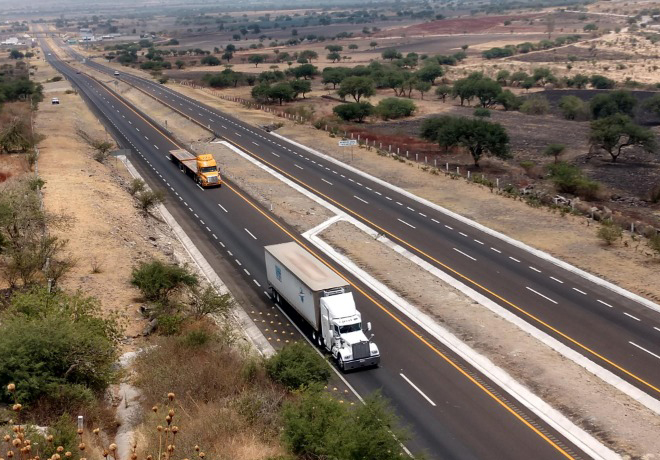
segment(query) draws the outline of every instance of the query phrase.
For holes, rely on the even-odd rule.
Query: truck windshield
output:
[[[210,167],[202,167],[201,170],[202,173],[206,173],[213,172],[217,171],[217,170],[216,166],[212,166]]]
[[[352,324],[343,326],[339,326],[339,330],[340,334],[342,334],[360,331],[361,329],[361,323],[356,323]]]

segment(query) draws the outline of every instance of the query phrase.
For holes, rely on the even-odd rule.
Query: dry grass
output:
[[[271,382],[267,377],[260,361],[233,346],[231,337],[225,334],[217,335],[208,323],[201,322],[190,326],[182,336],[159,341],[156,346],[140,356],[135,364],[137,386],[143,391],[145,409],[166,404],[168,391],[177,394],[177,400],[172,403],[177,415],[176,423],[179,429],[176,442],[178,458],[197,456],[194,446],[199,446],[210,458],[227,459],[262,459],[284,453],[278,442],[279,429],[278,416],[281,403],[285,396],[284,390]],[[152,427],[164,425],[160,409],[147,417],[139,431],[142,438],[138,443],[142,459],[147,453],[155,454],[159,443],[159,432]]]

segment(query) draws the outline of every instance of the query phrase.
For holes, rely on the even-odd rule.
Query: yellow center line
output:
[[[349,284],[368,299],[391,318],[450,365],[471,382],[489,396],[512,415],[553,447],[567,459],[575,459],[561,447],[520,415],[510,406],[468,373],[446,355],[395,315],[387,308],[358,286],[346,279]],[[341,277],[345,279],[343,275],[309,247],[297,236],[284,227],[231,185],[225,182],[226,187],[228,188],[261,214],[288,236],[294,240]],[[166,133],[141,115],[101,83],[103,89],[129,110],[162,135],[170,142],[179,148],[183,148]],[[359,215],[321,193],[315,191],[355,215]],[[182,112],[166,103],[160,102],[182,115]],[[292,177],[287,173],[280,170],[264,160],[267,164]],[[134,87],[148,95],[149,93],[136,86]],[[204,125],[189,118],[200,126]],[[232,142],[235,146],[245,149]],[[253,153],[248,151],[251,155],[257,156]],[[304,185],[302,181],[298,182]]]

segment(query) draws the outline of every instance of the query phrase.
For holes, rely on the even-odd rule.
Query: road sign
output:
[[[338,143],[339,146],[354,146],[358,144],[357,140],[340,140]]]

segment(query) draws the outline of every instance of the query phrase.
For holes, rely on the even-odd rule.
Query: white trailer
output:
[[[295,242],[290,242],[265,247],[265,258],[269,288],[274,301],[279,305],[285,300],[313,329],[312,337],[318,345],[331,353],[342,370],[378,365],[380,361],[378,346],[366,337],[362,329],[361,314],[356,308],[349,284],[327,266]],[[371,330],[371,325],[367,322],[367,330]]]

